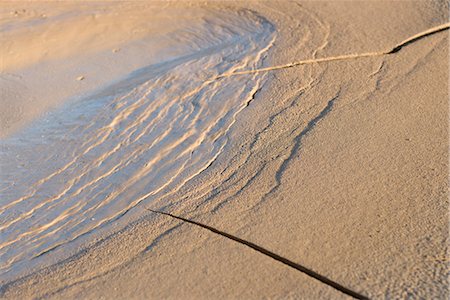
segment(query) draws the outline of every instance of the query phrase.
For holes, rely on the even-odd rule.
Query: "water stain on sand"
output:
[[[120,224],[120,218],[156,198],[161,199],[180,189],[185,183],[211,165],[227,144],[227,134],[237,117],[253,98],[265,79],[265,74],[252,74],[244,78],[220,76],[241,70],[261,67],[261,62],[274,41],[274,27],[263,18],[250,11],[241,10],[227,15],[232,22],[213,24],[213,17],[193,32],[178,32],[181,43],[191,42],[200,46],[197,51],[148,66],[132,73],[125,79],[81,101],[69,104],[48,114],[18,134],[2,140],[1,151],[2,180],[0,190],[0,235],[0,272],[4,275],[19,270],[36,258],[87,235],[97,229]]]

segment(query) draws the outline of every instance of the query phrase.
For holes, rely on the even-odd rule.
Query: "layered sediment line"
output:
[[[228,140],[227,135],[237,116],[252,100],[254,95],[264,82],[264,76],[256,74],[243,79],[229,77],[216,80],[219,74],[233,73],[243,69],[259,67],[274,41],[273,25],[251,11],[229,12],[230,25],[214,24],[212,16],[203,31],[179,32],[181,43],[193,42],[199,50],[164,63],[135,72],[128,78],[95,95],[57,111],[45,120],[36,122],[32,128],[2,141],[1,163],[4,174],[1,190],[0,212],[1,216],[0,229],[1,238],[0,249],[1,273],[6,274],[11,270],[98,229],[107,226],[140,205],[175,192],[186,182],[210,166],[223,150]],[[131,86],[121,90],[118,95],[118,86]]]

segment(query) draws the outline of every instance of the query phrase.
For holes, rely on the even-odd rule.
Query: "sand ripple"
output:
[[[240,114],[264,82],[264,74],[253,74],[246,76],[222,76],[241,70],[262,67],[262,61],[274,41],[272,25],[260,17],[248,11],[241,11],[231,17],[235,19],[227,27],[207,19],[204,31],[178,32],[181,43],[192,41],[199,50],[180,57],[136,71],[123,81],[103,91],[74,104],[70,104],[40,120],[21,133],[2,141],[1,154],[2,171],[5,175],[0,187],[0,263],[0,272],[4,274],[59,247],[99,229],[115,224],[127,212],[143,210],[144,205],[153,199],[167,197],[177,191],[188,181],[210,166],[220,154],[227,142],[227,134]]]

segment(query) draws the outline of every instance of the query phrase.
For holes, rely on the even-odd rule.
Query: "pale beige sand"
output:
[[[448,60],[448,30],[418,39],[392,54],[387,54],[403,41],[448,22],[448,4],[444,2],[421,2],[304,2],[299,5],[293,2],[211,3],[207,7],[225,6],[231,9],[243,6],[256,11],[277,26],[277,39],[264,67],[285,66],[276,70],[266,70],[269,81],[236,121],[223,154],[208,168],[170,198],[152,202],[147,208],[165,210],[175,215],[203,223],[258,245],[370,298],[416,298],[445,299],[449,297],[448,278]],[[334,299],[348,297],[336,289],[248,247],[189,223],[148,211],[146,216],[117,233],[95,242],[65,261],[2,286],[1,296],[7,298],[177,298],[275,298]],[[18,122],[25,125],[27,117],[17,116]],[[309,63],[286,68],[302,60]]]
[[[0,38],[0,87],[2,91],[0,119],[0,137],[8,136],[25,126],[48,111],[58,107],[62,101],[81,99],[84,95],[108,85],[140,68],[178,54],[188,53],[195,45],[180,46],[180,42],[174,43],[172,34],[181,29],[194,27],[200,17],[204,17],[207,12],[196,9],[199,5],[194,3],[170,3],[170,10],[166,10],[169,3],[151,2],[134,5],[118,2],[40,1],[19,2],[15,1],[3,1],[0,6],[0,27],[2,31]]]

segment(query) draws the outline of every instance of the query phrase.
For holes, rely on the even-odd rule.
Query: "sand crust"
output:
[[[174,32],[187,25],[155,19],[155,29],[130,37],[128,29],[146,24],[148,15],[179,10],[187,21],[203,29],[201,21],[213,13],[224,17],[246,9],[261,17],[275,28],[260,36],[267,37],[267,47],[258,48],[243,59],[246,68],[215,69],[211,77],[204,76],[220,94],[220,82],[232,90],[235,82],[257,86],[242,98],[242,108],[224,135],[228,138],[212,161],[167,196],[156,198],[138,207],[134,215],[124,217],[123,226],[111,228],[74,246],[43,256],[31,273],[3,280],[0,295],[5,298],[346,298],[348,294],[247,245],[176,218],[147,210],[164,211],[211,227],[267,250],[369,298],[448,298],[448,4],[443,2],[235,2],[181,4],[166,3],[166,5],[120,4],[105,11],[104,21],[93,21],[96,18],[83,12],[95,10],[88,4],[78,7],[34,3],[36,13],[25,18],[22,29],[9,28],[13,45],[2,44],[1,54],[26,44],[38,48],[22,56],[13,55],[2,65],[2,88],[8,97],[3,98],[1,127],[5,142],[17,137],[51,108],[63,107],[88,95],[113,94],[140,83],[142,78],[131,73],[165,58],[143,55],[149,49],[158,53],[174,45],[169,38],[162,48],[147,48],[159,33]],[[61,12],[73,11],[75,21],[67,21],[66,27],[52,28],[53,21],[41,25],[28,26],[43,10],[48,18]],[[23,28],[41,29],[56,40],[44,45],[41,39],[26,41],[34,32],[28,32]],[[79,44],[64,47],[79,26],[94,28],[81,34]],[[2,14],[21,12],[17,3],[2,5]],[[129,65],[113,57],[116,55],[140,53],[140,58],[131,58]],[[35,74],[54,69],[54,74],[65,74],[46,81]],[[113,63],[110,68],[92,66],[98,58]],[[192,53],[202,47],[183,48],[183,40],[178,43],[180,53]],[[109,36],[106,43],[91,40],[93,36]],[[33,106],[27,99],[30,94],[40,95]],[[250,20],[249,14],[236,13],[242,19]],[[19,22],[6,22],[2,26],[16,26]],[[55,92],[46,88],[58,84]],[[81,67],[73,71],[71,64]]]

